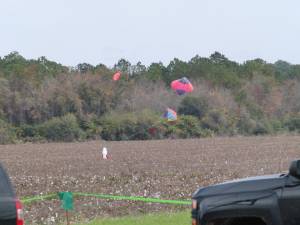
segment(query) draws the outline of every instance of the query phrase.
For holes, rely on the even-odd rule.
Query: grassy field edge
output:
[[[186,225],[191,223],[191,216],[190,211],[181,211],[183,212],[169,213],[159,213],[151,214],[140,216],[129,216],[114,218],[105,218],[101,219],[101,218],[95,220],[89,223],[81,223],[76,225],[132,225]]]

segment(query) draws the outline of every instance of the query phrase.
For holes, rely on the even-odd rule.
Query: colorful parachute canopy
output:
[[[193,87],[190,81],[185,77],[182,78],[177,80],[172,81],[171,86],[171,87],[178,95],[182,95],[188,92],[192,92],[193,91]]]
[[[121,72],[119,71],[117,72],[113,75],[113,80],[115,81],[119,80],[121,76]]]
[[[167,108],[167,109],[163,116],[165,118],[169,121],[173,121],[177,120],[177,113],[173,110],[169,108]]]

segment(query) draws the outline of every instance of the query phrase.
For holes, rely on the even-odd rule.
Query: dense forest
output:
[[[206,137],[213,136],[252,135],[275,134],[293,132],[300,132],[300,65],[293,65],[285,61],[279,60],[273,64],[260,59],[249,60],[243,63],[233,62],[217,51],[209,57],[201,57],[197,55],[187,62],[174,58],[167,66],[160,62],[146,66],[139,62],[135,66],[125,59],[121,59],[111,68],[101,64],[95,66],[87,63],[81,63],[74,67],[67,67],[43,57],[27,60],[15,51],[0,58],[0,144],[33,141],[78,141],[90,139],[123,140]],[[170,81],[186,76],[194,86],[194,91],[179,97],[170,88]],[[178,112],[178,121],[169,122],[161,116],[168,106]],[[112,81],[112,75],[118,70],[122,72],[121,80]]]

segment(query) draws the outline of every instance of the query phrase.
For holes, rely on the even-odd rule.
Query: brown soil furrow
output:
[[[277,136],[275,137],[244,137],[177,140],[139,141],[111,142],[97,141],[78,143],[58,143],[6,145],[0,146],[0,160],[6,166],[16,188],[17,194],[21,197],[63,191],[86,192],[123,195],[133,195],[164,198],[169,199],[189,199],[191,195],[198,187],[241,177],[283,172],[287,170],[290,161],[296,158],[300,158],[300,136]],[[113,216],[167,210],[175,210],[179,207],[129,202],[118,202],[88,198],[78,198],[76,202],[76,209],[72,216],[78,219],[88,219],[104,215]],[[25,216],[29,224],[57,224],[63,215],[58,200],[36,203],[25,207]],[[113,159],[105,161],[101,159],[101,149],[104,146],[108,147]]]

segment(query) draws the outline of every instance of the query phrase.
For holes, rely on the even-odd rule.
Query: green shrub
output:
[[[215,110],[211,111],[202,119],[202,126],[203,128],[211,130],[215,132],[215,133],[222,134],[226,131],[227,122],[225,117],[223,113],[219,111]]]
[[[0,119],[0,144],[4,144],[13,143],[17,140],[16,129],[13,127],[8,123]]]
[[[261,120],[256,122],[256,126],[253,132],[254,135],[258,135],[271,134],[273,133],[273,129],[269,121],[267,120]]]
[[[242,114],[237,124],[237,127],[239,132],[238,133],[246,135],[257,135],[272,134],[276,132],[276,129],[279,129],[280,125],[280,122],[276,121],[269,120],[266,118],[261,118],[256,120],[250,117],[251,116],[247,113],[243,113],[245,114]]]
[[[40,142],[45,141],[46,138],[41,136],[39,132],[39,126],[37,125],[22,124],[19,128],[20,131],[18,137],[24,141],[27,142]]]
[[[80,140],[85,138],[85,134],[84,133],[80,128],[76,118],[73,114],[67,114],[67,115],[60,117],[55,117],[46,122],[39,126],[39,133],[43,138],[44,136],[47,140],[56,141],[69,141]]]
[[[39,135],[39,133],[38,126],[35,125],[24,124],[20,125],[20,127],[21,132],[20,135],[22,138],[29,137],[34,137]]]
[[[162,121],[162,123],[166,129],[165,128],[164,137],[179,138],[191,138],[208,137],[213,136],[213,131],[208,129],[204,129],[200,127],[200,122],[197,117],[196,117],[188,115],[186,116],[180,116],[177,121],[172,122]]]
[[[97,139],[102,136],[101,135],[102,128],[99,124],[96,117],[94,116],[86,116],[84,117],[79,119],[79,124],[81,129],[85,132],[87,140],[88,139]]]
[[[178,111],[179,114],[197,116],[195,117],[201,118],[206,115],[206,114],[208,110],[208,103],[206,99],[202,97],[198,97],[188,96],[184,98],[180,104]]]
[[[101,123],[102,128],[101,135],[103,139],[108,140],[144,140],[151,139],[155,136],[158,137],[157,133],[161,127],[157,125],[159,125],[160,117],[154,113],[150,111],[145,110],[137,113],[126,113],[120,114],[116,112],[107,115],[102,118]],[[155,129],[154,134],[148,131],[152,128]]]
[[[300,117],[299,115],[295,115],[297,116],[289,117],[289,118],[285,120],[285,126],[290,130],[288,131],[300,132]]]
[[[180,116],[177,121],[167,121],[161,118],[153,112],[143,111],[138,114],[134,113],[121,114],[113,113],[105,116],[102,120],[102,130],[101,135],[103,139],[108,140],[147,140],[151,139],[174,138],[185,138],[206,137],[214,135],[212,130],[206,129],[201,128],[200,122],[196,117],[188,115],[189,116]]]
[[[199,121],[196,117],[188,115],[186,116],[182,116],[180,117],[176,126],[180,131],[180,138],[185,138],[200,137],[201,135],[201,129]]]
[[[238,132],[239,133],[245,135],[249,135],[253,134],[254,131],[256,127],[256,121],[250,117],[250,114],[246,112],[245,112],[241,114],[236,126],[237,126]]]
[[[115,141],[116,140],[120,141],[121,140],[128,140],[129,137],[134,133],[134,129],[136,121],[136,120],[133,115],[127,114],[119,115],[115,113],[111,113],[113,114],[106,115],[102,120],[101,124],[103,129],[102,128],[101,134],[102,138],[106,140],[111,140]]]
[[[280,133],[287,132],[288,130],[285,126],[284,128],[284,124],[283,121],[275,119],[271,119],[273,120],[270,120],[270,123],[274,132],[276,133]]]
[[[245,101],[245,104],[249,113],[250,113],[252,119],[253,117],[256,120],[258,120],[264,117],[264,113],[262,109],[259,105],[254,102],[247,101],[246,103]]]
[[[163,130],[157,128],[153,135],[153,133],[149,132],[151,127],[153,127],[162,128],[159,126],[157,126],[160,122],[161,119],[160,116],[151,111],[147,110],[144,110],[137,115],[137,121],[136,135],[134,135],[134,139],[139,140],[155,139],[160,138],[163,136]]]

